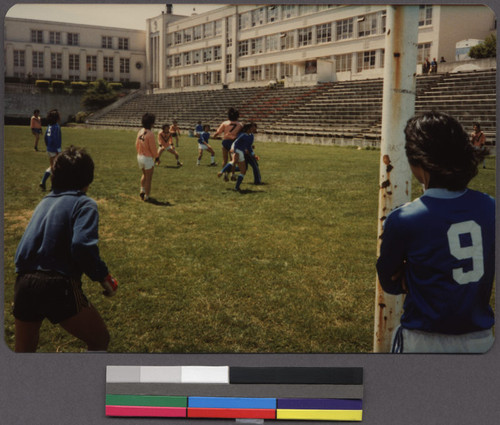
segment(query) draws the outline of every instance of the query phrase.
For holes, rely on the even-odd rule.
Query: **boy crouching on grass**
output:
[[[409,119],[405,131],[407,157],[413,174],[425,188],[424,194],[416,200],[392,211],[385,220],[380,255],[376,265],[381,285],[385,292],[396,295],[406,293],[403,314],[393,340],[393,352],[445,353],[484,353],[493,345],[494,314],[490,305],[495,268],[495,200],[488,195],[467,188],[469,181],[477,174],[484,152],[474,149],[461,125],[453,117],[437,112],[432,112]]]
[[[17,276],[15,287],[13,314],[15,318],[15,352],[35,352],[38,345],[40,328],[43,320],[47,318],[87,344],[88,350],[107,350],[110,337],[106,325],[98,312],[88,301],[82,290],[81,276],[84,272],[91,280],[100,282],[104,289],[104,295],[109,296],[113,295],[117,289],[117,282],[109,273],[106,264],[100,259],[98,245],[98,214],[96,201],[85,195],[94,176],[94,162],[84,150],[72,146],[58,155],[52,167],[52,190],[37,206],[16,251],[15,258]]]

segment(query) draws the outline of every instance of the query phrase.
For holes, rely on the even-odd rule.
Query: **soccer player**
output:
[[[137,159],[139,167],[142,171],[142,174],[140,182],[141,186],[140,193],[141,200],[148,202],[151,190],[153,172],[154,170],[154,162],[157,156],[157,152],[155,140],[155,136],[152,130],[155,122],[155,115],[150,113],[145,113],[142,117],[142,122],[143,128],[138,133],[136,139],[136,143]]]
[[[231,148],[230,152],[233,153],[233,157],[232,162],[227,163],[218,174],[218,177],[228,172],[234,167],[238,166],[240,173],[237,178],[235,190],[239,191],[242,182],[245,176],[247,168],[245,158],[246,154],[252,157],[257,161],[259,159],[255,154],[253,150],[254,135],[257,131],[257,125],[252,122],[251,123],[245,124],[240,134],[234,142]]]
[[[160,158],[162,153],[166,150],[175,156],[177,163],[178,168],[183,165],[179,159],[179,155],[173,146],[172,137],[169,131],[169,124],[164,124],[162,130],[158,136],[158,142],[159,146],[156,159],[155,160],[155,165],[160,165]]]
[[[195,136],[198,136],[198,138],[203,131],[203,126],[201,121],[198,121],[196,126],[195,129]]]
[[[486,141],[486,137],[484,133],[481,129],[480,125],[478,122],[474,122],[473,125],[473,131],[470,135],[470,141],[472,145],[479,149],[483,148],[485,145]],[[486,167],[484,159],[482,164],[483,168],[487,168]]]
[[[40,136],[42,132],[42,125],[41,120],[40,113],[39,109],[35,109],[33,115],[30,120],[30,125],[31,131],[35,138],[34,146],[34,150],[38,152],[38,144]]]
[[[58,324],[69,333],[86,343],[88,350],[107,350],[110,337],[106,325],[98,312],[88,301],[82,290],[81,275],[85,274],[94,281],[100,282],[104,289],[104,295],[109,296],[114,295],[117,288],[117,282],[109,273],[107,266],[100,258],[98,246],[98,214],[96,201],[85,195],[94,176],[94,164],[91,158],[84,150],[72,146],[58,155],[53,165],[52,190],[37,206],[16,251],[15,262],[17,276],[15,286],[13,314],[15,318],[15,352],[36,352],[38,344],[40,328],[45,317],[54,324]]]
[[[377,266],[381,287],[389,294],[406,294],[400,325],[393,337],[393,352],[424,352],[473,353],[486,352],[493,343],[494,314],[490,306],[495,264],[495,200],[488,195],[467,188],[469,181],[475,176],[484,152],[473,148],[467,134],[455,119],[443,113],[431,112],[410,119],[405,129],[407,157],[413,174],[425,187],[424,194],[416,200],[392,211],[386,218]]]
[[[223,169],[229,160],[229,154],[232,145],[238,136],[244,126],[238,121],[239,117],[239,111],[234,108],[230,108],[228,111],[228,120],[223,121],[213,136],[215,138],[222,134],[223,134],[222,147],[223,164],[222,165]],[[224,173],[224,180],[227,181],[229,180],[228,173]]]
[[[176,120],[173,120],[173,122],[169,129],[169,131],[171,135],[172,138],[175,138],[176,142],[176,146],[179,147],[179,141],[180,129]]]
[[[57,109],[53,109],[48,112],[47,119],[48,123],[44,139],[46,146],[47,154],[49,158],[49,166],[46,170],[39,185],[44,192],[46,189],[46,183],[51,174],[52,166],[57,156],[61,152],[62,146],[62,141],[60,124],[60,115]]]
[[[203,131],[200,135],[198,140],[199,154],[197,160],[197,165],[201,165],[201,160],[204,150],[207,150],[211,155],[211,161],[210,166],[216,166],[215,157],[215,153],[213,149],[208,142],[210,137],[210,132],[209,134],[210,126],[204,124]]]

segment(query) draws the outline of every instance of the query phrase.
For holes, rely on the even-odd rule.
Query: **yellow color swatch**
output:
[[[277,409],[277,419],[282,420],[286,419],[291,420],[325,420],[358,421],[362,421],[362,410],[319,410],[297,409]]]

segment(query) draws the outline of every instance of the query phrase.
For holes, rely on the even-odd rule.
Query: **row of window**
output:
[[[34,69],[40,70],[44,68],[44,52],[32,52],[32,65]],[[21,50],[13,50],[14,62],[14,67],[21,68],[25,66],[25,51]],[[80,71],[80,54],[69,54],[69,71]],[[88,72],[97,72],[97,55],[86,55],[86,67]],[[51,53],[51,70],[62,69],[62,53]],[[103,71],[110,73],[114,72],[114,57],[103,57]],[[130,59],[126,58],[119,58],[120,74],[126,74],[130,73]]]
[[[357,23],[357,37],[365,37],[372,35],[384,33],[386,25],[386,10],[373,13],[316,26],[318,43],[332,41],[332,33],[335,32],[335,41],[354,38],[354,19]],[[334,7],[333,5],[272,5],[263,7],[247,12],[238,15],[238,26],[240,30],[295,17]],[[179,45],[202,39],[220,35],[222,30],[222,20],[218,20],[185,29],[174,33],[167,34],[167,46]],[[419,26],[432,25],[432,5],[421,5],[419,9]],[[299,42],[305,43],[300,45],[307,45],[312,37],[312,27],[302,30],[304,34],[299,34]],[[232,21],[232,17],[227,17],[227,42],[229,46],[232,41],[230,37]],[[335,30],[331,29],[335,23]]]
[[[172,77],[167,78],[167,88],[176,88],[206,85],[215,84],[222,84],[221,71],[211,71],[213,72],[196,73],[187,75]]]
[[[125,37],[117,37],[116,47],[113,44],[114,37],[108,36],[101,36],[101,48],[116,48],[120,50],[129,50],[129,38]],[[48,44],[53,44],[58,45],[63,44],[63,33],[59,31],[48,31]],[[66,45],[78,46],[80,42],[80,37],[79,33],[71,33],[64,33],[66,36]],[[43,30],[35,30],[31,29],[31,43],[45,43]]]
[[[201,63],[204,63],[216,61],[220,61],[222,58],[222,51],[221,46],[215,46],[187,52],[183,52],[182,54],[170,55],[167,58],[167,67],[176,67],[194,65]]]

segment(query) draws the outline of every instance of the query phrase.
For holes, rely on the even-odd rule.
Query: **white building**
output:
[[[5,42],[5,76],[25,78],[30,76],[36,79],[59,79],[69,81],[93,81],[97,79],[119,82],[138,82],[143,88],[146,82],[146,60],[145,31],[107,27],[14,18],[6,17],[4,26]]]
[[[267,84],[271,81],[283,81],[286,86],[315,84],[319,82],[383,77],[386,5],[228,5],[207,13],[185,17],[171,15],[171,9],[159,16],[147,20],[148,85],[157,91],[169,91],[244,87]],[[447,58],[453,60],[457,41],[469,38],[483,39],[496,28],[494,12],[487,7],[479,5],[461,6],[437,5],[419,5],[418,64],[426,58]]]

